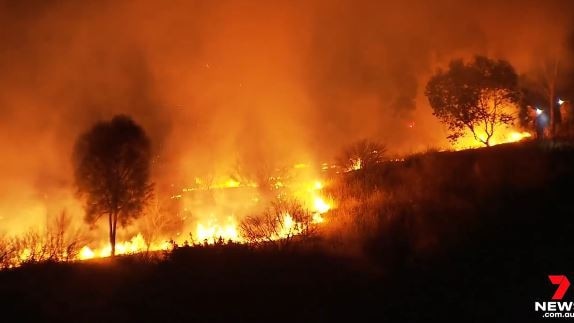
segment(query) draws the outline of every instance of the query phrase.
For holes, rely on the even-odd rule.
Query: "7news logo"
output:
[[[556,289],[554,293],[551,297],[552,301],[535,302],[535,312],[543,312],[543,318],[574,318],[574,302],[570,302],[562,301],[571,284],[565,275],[549,275],[548,278],[552,285],[556,285]]]
[[[548,275],[549,279],[551,283],[558,286],[553,296],[552,295],[552,300],[562,300],[566,292],[570,286],[570,283],[568,279],[565,275]]]

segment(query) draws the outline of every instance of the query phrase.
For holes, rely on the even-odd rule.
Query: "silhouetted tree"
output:
[[[378,142],[364,139],[350,145],[344,149],[338,159],[338,163],[341,168],[346,171],[350,170],[363,169],[369,168],[384,161],[384,155],[386,151],[386,147],[382,144]]]
[[[125,225],[131,219],[139,216],[143,208],[151,195],[152,187],[149,182],[150,170],[150,141],[143,129],[127,116],[115,116],[110,122],[99,122],[88,131],[79,137],[76,143],[73,158],[75,169],[75,181],[79,193],[85,200],[86,221],[93,224],[105,214],[108,219],[109,237],[112,255],[115,255],[115,244],[118,220],[121,225]]]
[[[448,139],[455,142],[464,134],[465,130],[469,130],[477,140],[488,147],[498,125],[513,123],[514,116],[507,112],[507,108],[516,104],[519,98],[519,93],[517,89],[518,77],[513,67],[507,62],[503,60],[494,60],[481,56],[477,56],[470,63],[465,63],[461,60],[452,60],[447,71],[439,70],[427,83],[425,93],[433,110],[433,114],[443,123],[447,126],[450,132]],[[480,136],[483,131],[484,137]]]

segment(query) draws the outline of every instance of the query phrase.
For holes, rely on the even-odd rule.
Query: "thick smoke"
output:
[[[89,2],[67,1],[6,1],[0,4],[0,170],[0,228],[6,231],[21,229],[65,208],[72,212],[81,212],[73,195],[70,156],[75,138],[97,120],[108,119],[119,113],[129,114],[147,130],[155,145],[155,180],[159,188],[184,185],[203,173],[232,173],[239,162],[252,172],[269,165],[330,161],[344,145],[362,137],[380,139],[398,154],[445,145],[443,129],[432,116],[421,89],[431,73],[452,58],[482,54],[507,59],[522,73],[534,73],[544,58],[560,56],[562,62],[569,62],[568,37],[572,37],[574,14],[569,1],[353,1],[318,1],[105,1]],[[568,76],[570,66],[564,63],[562,74]]]

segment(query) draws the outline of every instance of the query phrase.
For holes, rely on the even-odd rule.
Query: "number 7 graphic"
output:
[[[558,287],[552,297],[552,300],[561,300],[564,296],[570,285],[569,281],[565,275],[549,275],[548,277],[552,284],[557,285],[558,285]]]

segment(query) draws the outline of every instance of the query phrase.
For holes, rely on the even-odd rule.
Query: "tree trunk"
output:
[[[109,214],[109,236],[111,248],[111,257],[115,256],[116,237],[117,219],[117,211]]]
[[[556,121],[554,101],[555,91],[555,86],[553,82],[550,84],[549,95],[549,99],[550,119],[550,135],[551,139],[553,139],[555,135],[555,125]]]
[[[115,251],[115,240],[113,234],[113,229],[112,224],[113,214],[110,212],[108,215],[108,225],[109,241],[111,248],[111,253],[112,257]]]

